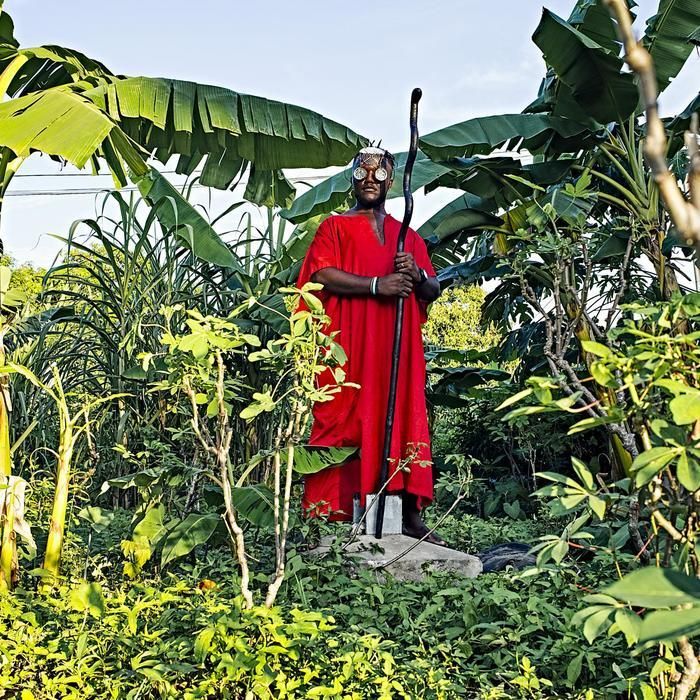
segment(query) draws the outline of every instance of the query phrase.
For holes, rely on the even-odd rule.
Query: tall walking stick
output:
[[[389,457],[393,431],[397,386],[399,362],[402,338],[404,303],[404,297],[398,297],[394,333],[391,370],[382,459],[380,472],[379,489],[387,482],[389,473]],[[410,145],[404,170],[403,183],[403,190],[405,202],[405,210],[399,233],[396,253],[403,252],[405,239],[413,212],[413,199],[411,189],[411,175],[417,152],[418,144],[417,114],[419,101],[422,95],[421,88],[415,88],[411,93],[410,114]],[[375,538],[381,539],[383,530],[386,495],[386,489],[382,489],[378,497],[375,530]]]

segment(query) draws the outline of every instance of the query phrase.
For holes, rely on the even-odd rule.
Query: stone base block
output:
[[[385,509],[382,533],[384,535],[400,535],[402,532],[402,500],[400,496],[396,495],[387,495],[385,501]],[[374,535],[376,531],[376,519],[377,505],[375,502],[376,494],[368,494],[366,497],[366,510],[367,516],[365,520],[365,530],[368,535]]]

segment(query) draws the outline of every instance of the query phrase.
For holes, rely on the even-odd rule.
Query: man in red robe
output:
[[[360,446],[359,459],[306,476],[304,506],[307,512],[327,515],[334,520],[351,520],[354,496],[359,495],[362,506],[368,493],[378,492],[391,366],[397,296],[404,297],[404,320],[393,433],[390,455],[388,493],[402,493],[404,516],[404,534],[420,538],[428,531],[420,516],[421,508],[433,499],[430,441],[425,400],[425,362],[421,328],[427,317],[427,304],[439,297],[440,289],[422,237],[409,228],[403,253],[396,253],[400,222],[385,212],[385,199],[393,181],[394,157],[382,149],[373,148],[360,150],[353,163],[354,207],[343,214],[330,216],[319,226],[300,270],[298,287],[311,280],[325,285],[318,294],[331,321],[328,330],[340,332],[336,338],[347,354],[346,381],[358,384],[360,388],[345,387],[330,401],[315,404],[310,444],[329,446]],[[408,469],[396,472],[401,459]],[[333,381],[331,376],[321,377],[321,382]],[[434,533],[428,538],[442,544]]]

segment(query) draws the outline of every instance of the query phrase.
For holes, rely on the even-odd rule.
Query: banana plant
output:
[[[238,93],[221,87],[163,78],[116,76],[105,65],[72,49],[55,46],[20,48],[15,38],[13,23],[0,4],[0,97],[8,96],[0,105],[0,203],[14,175],[35,150],[83,169],[89,162],[96,171],[104,162],[119,187],[131,179],[151,203],[167,202],[158,209],[160,219],[168,228],[175,227],[182,244],[192,249],[198,257],[223,267],[237,268],[235,257],[209,224],[149,162],[151,156],[165,164],[172,156],[179,156],[177,171],[191,175],[202,162],[201,183],[226,190],[248,172],[247,198],[255,203],[271,202],[282,206],[291,203],[294,191],[281,169],[293,167],[321,167],[344,164],[367,140],[346,127],[305,108]]]
[[[444,186],[457,191],[455,200],[421,226],[421,234],[436,247],[438,267],[448,267],[481,250],[481,255],[507,254],[507,230],[499,231],[499,220],[518,215],[527,189],[518,177],[548,188],[568,178],[571,183],[585,170],[593,177],[599,200],[595,214],[600,219],[632,215],[643,221],[647,236],[640,238],[639,254],[651,262],[656,271],[661,297],[668,298],[682,287],[669,259],[674,243],[668,220],[660,207],[654,181],[642,160],[640,141],[645,135],[634,74],[624,71],[615,25],[607,9],[595,0],[577,0],[567,21],[546,9],[532,38],[544,56],[548,69],[536,99],[520,113],[476,117],[421,136],[419,162],[427,176],[414,182],[415,190],[422,187],[428,192]],[[656,13],[648,20],[644,42],[659,66],[657,77],[660,90],[664,90],[681,69],[693,50],[693,37],[700,26],[700,5],[690,0],[661,0]],[[345,171],[322,182],[298,198],[282,215],[297,223],[346,206],[351,180]],[[682,133],[698,103],[697,97],[681,115],[667,122],[672,134]],[[610,245],[622,256],[626,244],[617,235]],[[683,144],[672,137],[670,157],[675,156]],[[447,271],[442,282],[449,285],[455,278]],[[475,213],[482,212],[500,219],[495,221]],[[459,226],[460,217],[471,225]],[[433,240],[441,226],[440,241]],[[400,163],[394,183],[400,180]],[[480,265],[481,269],[492,269],[492,265]]]

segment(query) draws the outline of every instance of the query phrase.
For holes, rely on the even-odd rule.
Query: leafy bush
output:
[[[570,624],[584,590],[600,572],[592,569],[585,578],[571,568],[535,576],[490,574],[471,581],[444,575],[429,576],[422,582],[378,581],[373,573],[353,573],[334,558],[304,562],[295,551],[290,553],[289,577],[281,592],[281,607],[246,610],[234,584],[236,573],[232,559],[215,551],[162,580],[112,586],[106,581],[65,584],[46,597],[22,588],[0,603],[0,690],[10,697],[21,688],[22,699],[87,698],[410,698],[614,698],[646,676],[644,657],[629,658],[622,638],[603,638],[584,650],[582,631]]]

